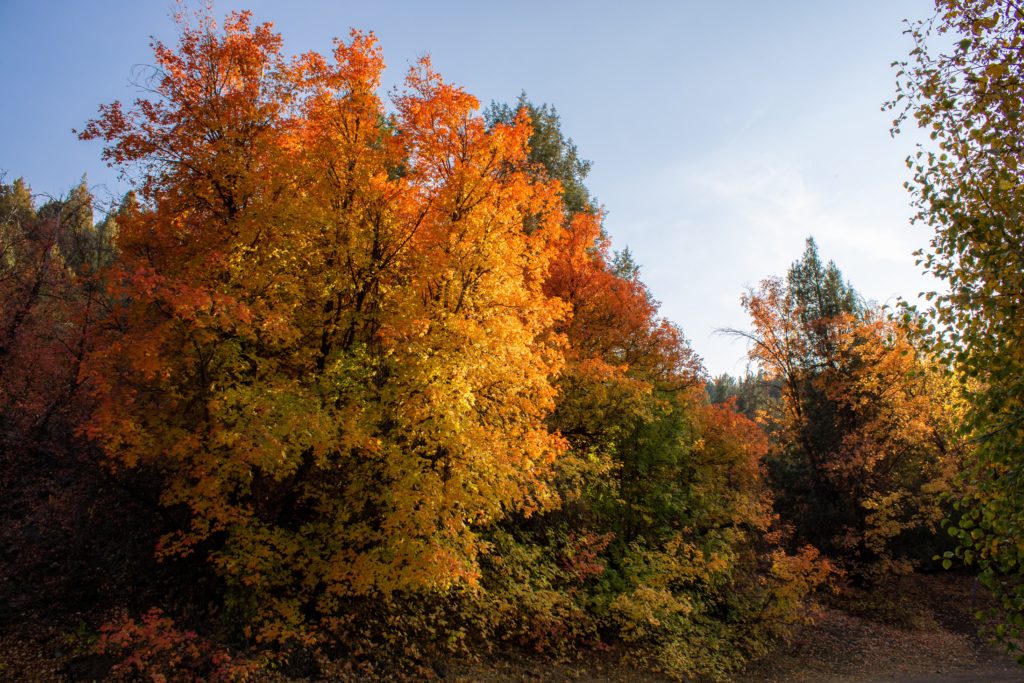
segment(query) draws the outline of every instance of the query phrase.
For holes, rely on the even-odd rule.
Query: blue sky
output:
[[[805,237],[813,233],[825,258],[834,258],[853,285],[869,298],[884,303],[936,287],[914,264],[913,250],[927,245],[928,229],[909,226],[909,198],[902,186],[911,138],[892,140],[887,132],[891,116],[879,108],[892,94],[896,75],[889,65],[910,50],[902,19],[929,16],[932,4],[924,0],[671,2],[535,1],[510,2],[312,1],[298,2],[216,2],[216,14],[246,6],[283,32],[287,51],[325,50],[351,27],[376,31],[389,66],[385,88],[397,84],[415,58],[430,53],[438,71],[482,100],[512,101],[524,89],[533,101],[554,104],[582,156],[595,162],[587,185],[608,211],[607,227],[617,248],[629,245],[666,317],[680,324],[711,372],[743,372],[744,345],[714,334],[715,328],[748,326],[738,301],[744,287],[785,269],[801,253]],[[132,65],[150,63],[149,35],[174,43],[173,3],[118,0],[71,2],[0,0],[0,91],[7,95],[0,111],[0,171],[27,178],[36,192],[58,194],[68,190],[84,172],[100,195],[125,189],[100,161],[100,144],[79,142],[70,132],[94,115],[99,104],[136,95],[129,82]]]

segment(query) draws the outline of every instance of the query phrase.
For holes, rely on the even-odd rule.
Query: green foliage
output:
[[[531,119],[532,131],[529,142],[531,161],[542,166],[549,177],[556,179],[562,184],[562,199],[568,214],[596,211],[597,206],[584,183],[593,162],[580,158],[575,143],[562,132],[560,118],[555,108],[548,104],[537,105],[530,101],[525,92],[520,94],[515,106],[494,102],[483,112],[489,126],[513,123],[520,110],[525,109]]]
[[[798,310],[802,324],[811,333],[823,334],[818,328],[822,326],[823,322],[844,314],[855,315],[863,309],[859,296],[849,283],[844,283],[842,274],[834,261],[829,261],[826,267],[822,265],[814,237],[807,237],[805,250],[800,259],[792,264],[787,272],[786,279],[788,290]]]
[[[611,535],[600,537],[592,533],[580,535],[552,522],[542,530],[495,530],[492,535],[493,550],[485,560],[484,592],[480,608],[493,622],[492,632],[496,638],[545,653],[567,654],[582,646],[592,646],[598,642],[598,621],[592,609],[593,577],[601,575],[605,568],[602,556]]]
[[[726,373],[715,377],[707,382],[706,389],[709,401],[714,404],[722,404],[735,399],[734,408],[751,420],[757,420],[759,416],[776,409],[781,396],[781,388],[778,381],[768,378],[762,369],[755,373],[749,371],[737,378]]]
[[[931,137],[907,162],[914,178],[908,185],[917,212],[916,220],[934,230],[929,249],[921,253],[921,265],[948,285],[948,292],[929,296],[935,303],[929,328],[945,361],[958,369],[969,406],[964,427],[975,447],[964,477],[966,492],[960,504],[961,518],[949,530],[959,542],[958,556],[980,569],[982,580],[996,593],[1004,613],[1003,635],[1010,640],[1024,635],[1024,555],[1020,541],[1024,515],[1024,489],[1018,484],[1024,468],[1024,317],[1021,306],[1024,299],[1024,164],[1021,157],[1024,146],[1024,9],[1010,0],[937,0],[935,16],[909,25],[914,47],[907,62],[899,63],[897,98],[887,106],[897,111],[894,132],[910,119]]]
[[[49,200],[38,209],[41,220],[51,221],[58,236],[57,247],[65,264],[79,274],[95,273],[112,262],[116,232],[116,213],[108,214],[98,225],[94,223],[94,198],[87,184],[85,176],[71,191],[67,197]]]

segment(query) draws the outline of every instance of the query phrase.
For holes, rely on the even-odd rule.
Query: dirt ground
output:
[[[910,577],[886,594],[846,600],[841,607],[823,609],[814,625],[801,628],[786,646],[748,667],[734,678],[735,683],[1024,683],[1024,669],[1002,650],[994,648],[978,635],[974,611],[987,603],[970,578],[951,575]],[[463,683],[551,683],[562,681],[633,683],[656,683],[669,680],[656,674],[637,671],[619,663],[614,652],[593,652],[576,662],[560,662],[516,656],[479,663],[453,661],[437,668],[435,680]],[[50,682],[93,679],[89,672],[69,670],[64,644],[56,632],[31,639],[0,636],[0,681],[29,681]]]
[[[985,602],[970,579],[953,576],[931,576],[909,580],[887,605],[869,605],[864,614],[827,608],[815,625],[802,629],[788,646],[750,667],[736,679],[737,683],[1007,683],[1024,681],[1024,670],[1003,650],[992,646],[978,634],[978,625],[972,613]]]
[[[842,608],[822,608],[815,624],[798,630],[789,644],[750,666],[734,678],[735,683],[1003,683],[1024,682],[1024,669],[1002,650],[992,646],[979,634],[974,612],[988,604],[984,595],[971,578],[953,575],[910,576],[886,594],[846,601]],[[470,666],[449,673],[447,680],[469,683],[475,681],[510,683],[569,681],[659,682],[669,680],[654,674],[638,672],[615,663],[611,657],[596,654],[583,662],[567,664],[514,661],[488,663],[486,667]]]

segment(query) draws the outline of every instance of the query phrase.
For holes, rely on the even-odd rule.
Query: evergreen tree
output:
[[[83,273],[86,269],[93,270],[98,266],[98,250],[100,246],[100,240],[94,220],[94,198],[88,187],[87,180],[84,174],[78,185],[73,188],[66,198],[52,199],[41,206],[39,212],[41,218],[52,223],[56,234],[58,250],[65,264],[78,273]]]
[[[832,356],[834,340],[829,340],[830,321],[844,314],[859,315],[863,309],[858,295],[849,283],[844,282],[842,274],[833,260],[823,267],[814,237],[808,237],[802,257],[791,265],[786,275],[786,285],[810,352],[803,361],[808,367],[819,366]]]
[[[567,213],[571,215],[582,212],[595,212],[597,208],[596,200],[591,196],[584,182],[593,162],[580,158],[576,145],[562,133],[560,118],[555,108],[548,104],[537,105],[530,101],[524,91],[519,97],[515,106],[493,102],[484,113],[489,127],[499,123],[512,124],[519,110],[526,108],[534,130],[529,141],[531,161],[542,165],[549,177],[559,180],[562,185],[562,197]]]

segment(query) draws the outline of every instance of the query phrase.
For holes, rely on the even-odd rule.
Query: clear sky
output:
[[[287,2],[216,2],[216,14],[246,6],[283,32],[287,51],[328,50],[333,36],[346,36],[350,27],[376,31],[389,66],[386,89],[400,81],[410,61],[429,53],[438,72],[482,100],[512,102],[524,89],[534,102],[554,104],[582,156],[595,162],[587,185],[608,212],[607,227],[617,249],[628,245],[667,317],[680,325],[712,373],[744,371],[744,345],[714,334],[716,328],[749,326],[738,300],[744,288],[771,274],[780,275],[801,254],[805,237],[814,234],[824,258],[833,258],[861,294],[882,303],[935,287],[914,264],[913,251],[927,244],[927,228],[909,226],[909,198],[902,186],[910,140],[889,138],[890,115],[879,106],[894,93],[895,73],[889,64],[910,50],[902,19],[928,17],[932,3],[922,0],[642,1],[628,2],[599,0],[492,2],[307,0]],[[95,114],[98,104],[136,96],[130,83],[131,65],[150,63],[149,36],[174,43],[171,1],[111,0],[74,2],[0,0],[0,93],[0,172],[27,178],[36,193],[65,193],[85,173],[100,196],[125,189],[100,160],[100,144],[79,142],[70,132]]]

